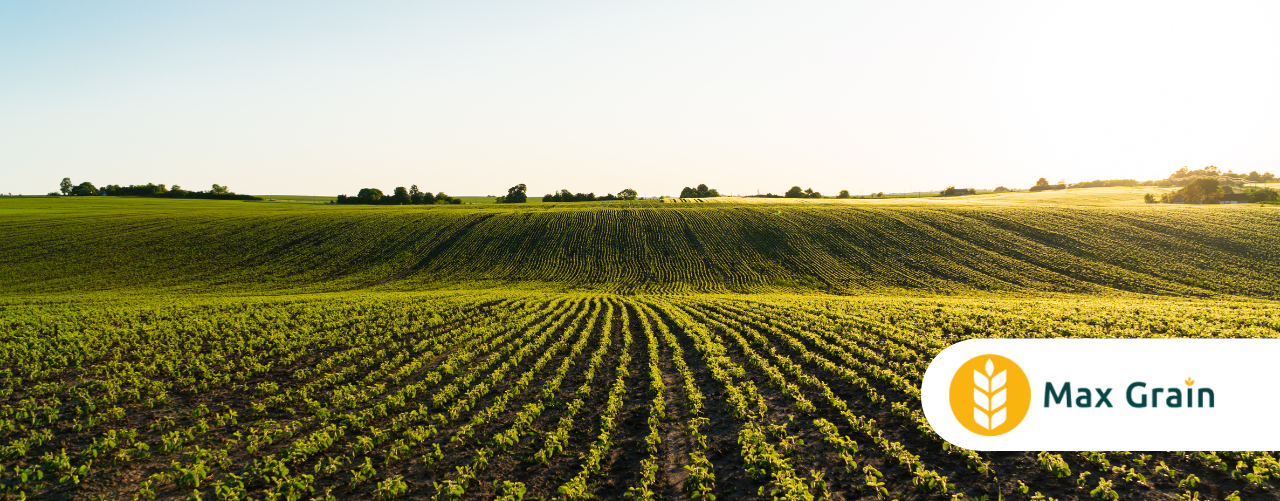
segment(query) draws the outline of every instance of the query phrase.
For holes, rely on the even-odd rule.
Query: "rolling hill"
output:
[[[718,201],[714,203],[586,203],[525,206],[342,206],[313,204],[112,198],[4,199],[0,203],[0,290],[9,295],[127,290],[246,294],[362,290],[420,290],[491,287],[631,293],[733,293],[818,291],[842,294],[1072,293],[1274,297],[1280,290],[1280,210],[1256,206],[1067,205],[1057,193],[1055,203],[1019,203],[1018,194],[937,201]]]

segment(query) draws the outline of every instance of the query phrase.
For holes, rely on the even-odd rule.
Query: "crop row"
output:
[[[1280,316],[1266,303],[1017,300],[841,298],[774,296],[630,296],[491,292],[369,295],[364,297],[150,303],[89,308],[61,303],[5,306],[0,371],[6,374],[0,399],[0,494],[10,497],[73,497],[96,493],[137,499],[526,498],[584,499],[627,495],[642,499],[740,497],[802,499],[845,497],[1012,499],[1136,496],[1267,496],[1280,472],[1276,456],[1268,452],[1144,453],[1121,452],[990,454],[956,448],[936,435],[920,411],[919,384],[929,359],[951,343],[977,337],[1276,337]]]

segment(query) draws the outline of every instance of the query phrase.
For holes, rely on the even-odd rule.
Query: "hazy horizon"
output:
[[[167,183],[198,190],[220,183],[239,193],[325,195],[411,185],[455,195],[498,195],[523,182],[533,197],[561,189],[601,194],[631,187],[644,196],[677,195],[681,187],[705,183],[727,194],[780,193],[795,184],[827,194],[920,191],[949,186],[1029,188],[1036,180],[1161,179],[1183,166],[1280,173],[1280,94],[1280,6],[1266,2],[1208,4],[1184,2],[1030,4],[672,3],[376,3],[232,3],[209,4],[4,4],[0,13],[0,193],[44,194],[64,177],[103,184]]]

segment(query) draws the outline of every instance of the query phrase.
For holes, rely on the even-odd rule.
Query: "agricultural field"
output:
[[[346,206],[287,203],[76,197],[57,199],[0,199],[0,295],[153,292],[238,294],[445,289],[589,290],[627,294],[714,293],[956,294],[1131,293],[1197,297],[1234,296],[1275,298],[1280,292],[1280,209],[1252,204],[1232,206],[1141,205],[1129,207],[1069,206],[979,202],[994,195],[950,202],[832,201],[825,203],[660,203],[656,201],[569,204],[442,206]]]
[[[938,438],[920,412],[920,378],[934,354],[961,340],[991,337],[1279,337],[1280,209],[1259,207],[1077,206],[1003,202],[659,203],[541,204],[535,207],[357,207],[300,203],[121,199],[32,199],[0,199],[0,468],[0,495],[8,499],[688,499],[987,499],[1276,499],[1280,460],[1273,452],[978,452],[955,447]],[[1263,416],[1242,416],[1247,426],[1266,426]]]
[[[981,453],[950,447],[933,433],[919,411],[918,384],[929,359],[948,344],[975,337],[1276,337],[1280,314],[1269,303],[1111,300],[1010,300],[696,296],[642,296],[435,292],[323,297],[129,303],[10,304],[5,306],[3,482],[9,496],[134,498],[278,499],[373,497],[494,498],[691,498],[829,497],[850,499],[1029,498],[1037,492],[1065,500],[1099,490],[1139,500],[1196,491],[1209,499],[1270,495],[1280,465],[1270,453]]]

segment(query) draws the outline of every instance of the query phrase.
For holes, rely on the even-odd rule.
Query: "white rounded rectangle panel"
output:
[[[962,448],[987,451],[1086,451],[1105,450],[1156,451],[1280,450],[1280,382],[1280,339],[972,339],[947,347],[931,362],[922,380],[921,403],[928,422],[944,439]]]

